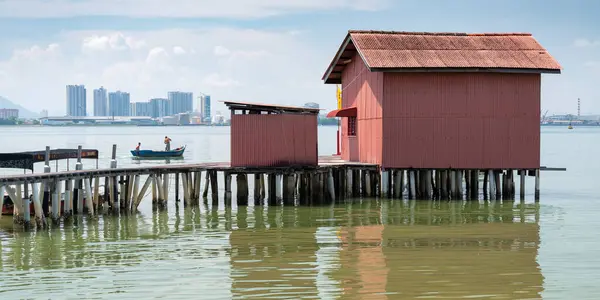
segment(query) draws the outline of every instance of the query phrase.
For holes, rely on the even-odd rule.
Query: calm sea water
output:
[[[541,203],[533,204],[532,188],[527,189],[527,202],[443,202],[364,199],[341,204],[318,207],[226,207],[222,204],[183,210],[170,201],[167,212],[153,213],[148,201],[142,201],[140,214],[122,218],[101,217],[96,221],[81,219],[59,229],[35,232],[15,231],[9,218],[0,219],[0,299],[219,299],[242,298],[269,299],[451,299],[464,298],[489,299],[596,299],[599,293],[600,257],[598,189],[600,162],[596,156],[600,128],[546,128],[542,130],[542,165],[568,168],[568,172],[543,172],[541,180]],[[108,167],[111,145],[118,144],[118,166],[165,163],[158,161],[134,161],[127,152],[139,141],[146,148],[161,149],[165,134],[173,138],[173,146],[188,145],[184,160],[173,163],[229,160],[229,127],[181,127],[0,127],[0,152],[43,150],[47,144],[53,148],[75,148],[79,145],[100,150],[99,167]],[[335,127],[320,127],[319,150],[323,155],[335,152]],[[95,168],[96,162],[84,161],[84,168]],[[0,175],[23,172],[16,170],[0,170]],[[526,185],[533,188],[533,181],[529,178]],[[66,169],[66,164],[60,163],[59,170]]]

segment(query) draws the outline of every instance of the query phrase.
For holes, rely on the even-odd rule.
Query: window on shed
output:
[[[356,136],[356,117],[354,116],[350,117],[348,117],[348,136]]]

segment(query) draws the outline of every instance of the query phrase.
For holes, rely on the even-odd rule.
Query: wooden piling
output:
[[[535,194],[534,196],[535,202],[538,202],[540,198],[540,171],[541,170],[537,169],[535,171]]]
[[[245,206],[249,205],[248,204],[249,191],[248,190],[248,182],[247,175],[244,173],[240,173],[236,174],[236,180],[237,188],[236,186],[237,194],[237,201],[238,205]]]
[[[352,197],[359,197],[364,194],[362,194],[362,190],[365,187],[361,187],[363,181],[361,177],[361,171],[358,169],[353,169],[352,172]]]
[[[91,185],[91,179],[87,177],[84,181],[86,194],[86,203],[87,211],[89,216],[94,216],[93,194],[93,193]]]
[[[261,177],[264,175],[260,174],[254,174],[254,186],[253,195],[254,205],[258,205],[261,201],[262,200],[261,195]]]
[[[521,170],[519,171],[520,175],[520,200],[524,200],[525,198],[525,170]]]
[[[232,192],[231,188],[232,182],[232,175],[228,172],[223,172],[224,183],[225,187],[224,186],[225,191],[224,192],[224,196],[225,204],[227,205],[231,205]]]
[[[96,177],[94,178],[94,182],[93,201],[94,211],[97,212],[98,212],[99,208],[99,193],[100,177]]]
[[[441,190],[440,195],[442,200],[448,200],[451,193],[454,180],[453,180],[451,176],[448,178],[449,172],[451,175],[450,171],[446,170],[441,170],[440,173],[440,184]]]
[[[180,190],[180,177],[183,177],[183,173],[176,172],[175,175],[175,187],[174,191],[175,195],[175,199],[174,199],[176,203],[180,202],[179,192]],[[185,201],[184,204],[185,206]]]
[[[463,182],[463,171],[461,170],[456,170],[455,175],[456,176],[455,183],[457,190],[456,195],[454,195],[453,199],[458,200],[462,200],[463,198],[464,193]]]
[[[46,228],[47,226],[45,216],[43,211],[42,206],[41,200],[44,194],[45,185],[42,181],[41,183],[32,183],[33,201],[34,206],[35,218],[37,228]],[[0,188],[0,194],[3,200],[4,191]],[[0,207],[2,207],[2,203],[0,201]]]
[[[484,171],[483,191],[484,200],[487,200],[488,198],[488,185],[489,175],[488,171],[484,170],[483,173]]]
[[[274,206],[277,204],[276,191],[276,174],[271,173],[267,175],[268,179],[268,200],[269,206]]]
[[[416,199],[416,171],[414,170],[410,170],[409,173],[409,200],[413,200]]]
[[[192,198],[193,198],[191,202],[193,204],[192,205],[196,206],[199,202],[200,194],[202,172],[200,171],[194,173],[194,184]]]
[[[289,174],[285,173],[287,174],[283,174],[282,192],[282,196],[284,205],[288,205],[293,206],[295,205],[295,179],[294,174]]]
[[[202,195],[203,199],[206,199],[208,195],[209,186],[210,180],[210,173],[208,170],[204,173],[206,173],[205,178],[205,183],[204,190]]]
[[[74,198],[73,191],[73,180],[67,178],[64,185],[65,193],[64,191],[63,210],[62,215],[64,219],[70,218],[73,212],[73,196]],[[59,211],[61,206],[59,196],[60,198],[60,191],[59,189],[57,198],[53,200],[52,204],[53,216],[54,219],[54,215],[59,216]],[[55,205],[57,210],[55,213]]]
[[[502,189],[501,174],[502,172],[498,170],[497,170],[495,171],[494,172],[494,181],[496,186],[495,190],[496,194],[496,199],[499,200],[502,198]]]
[[[487,173],[488,173],[489,185],[489,196],[490,200],[496,200],[496,183],[495,172],[492,170],[488,170]]]
[[[212,204],[214,205],[218,205],[218,199],[219,201],[218,192],[218,180],[217,175],[218,175],[216,170],[211,170],[210,173],[211,192]]]
[[[51,217],[53,224],[57,225],[60,221],[60,213],[59,215],[60,208],[61,182],[57,179],[54,184],[54,190],[52,196],[51,203],[52,201],[51,210],[52,210]],[[67,198],[67,190],[65,190],[65,198],[64,203],[65,209],[68,204],[69,200],[69,198]],[[65,181],[65,185],[67,185],[66,183]],[[71,180],[66,180],[69,181]]]

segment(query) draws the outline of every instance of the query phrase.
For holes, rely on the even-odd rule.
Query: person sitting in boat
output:
[[[171,139],[167,136],[165,136],[164,142],[166,146],[165,147],[165,151],[170,151],[170,145]]]

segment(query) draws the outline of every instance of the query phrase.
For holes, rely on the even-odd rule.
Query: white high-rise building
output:
[[[98,88],[100,89],[94,89],[93,93],[94,109],[94,116],[108,116],[108,107],[107,90],[102,87]]]
[[[177,92],[168,92],[168,99],[170,107],[170,114],[175,115],[180,113],[193,112],[193,93],[189,92],[181,92],[175,91]]]
[[[108,93],[109,107],[109,116],[130,116],[130,94],[126,92],[117,91]]]
[[[87,116],[86,95],[86,90],[84,85],[66,85],[66,116]]]

